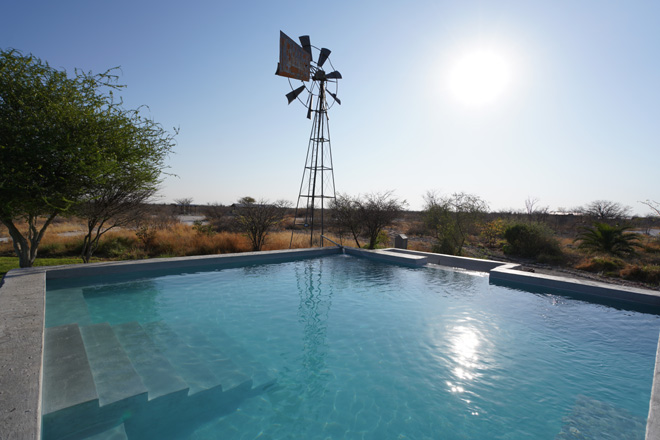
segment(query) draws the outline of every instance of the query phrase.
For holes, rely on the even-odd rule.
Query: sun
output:
[[[502,55],[490,49],[479,49],[465,54],[457,60],[449,73],[448,82],[449,91],[459,102],[469,107],[481,107],[492,104],[507,90],[511,78],[510,65]]]

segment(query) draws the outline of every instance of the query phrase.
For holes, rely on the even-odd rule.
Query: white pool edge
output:
[[[361,249],[329,247],[321,248],[159,259],[17,269],[9,271],[0,286],[0,433],[7,438],[28,439],[41,439],[41,397],[46,278],[52,279],[113,274],[190,267],[221,267],[228,264],[246,264],[285,261],[294,258],[312,258],[344,252],[349,255],[416,267],[430,264],[488,273],[491,281],[521,284],[526,286],[551,288],[569,292],[645,305],[660,306],[660,292],[532,273],[516,270],[517,265],[502,262],[395,249],[370,251]],[[646,440],[660,439],[660,344],[659,340],[646,431]]]

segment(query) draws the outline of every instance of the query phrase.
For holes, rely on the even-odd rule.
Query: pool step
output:
[[[274,384],[276,380],[273,376],[269,375],[264,365],[260,362],[237,341],[222,330],[218,328],[197,327],[195,330],[208,339],[209,343],[216,347],[237,366],[238,370],[252,379],[252,387],[256,390],[263,390]]]
[[[72,324],[47,328],[44,358],[44,373],[49,379],[44,382],[42,439],[47,440],[65,438],[72,440],[85,439],[92,435],[95,440],[100,440],[149,437],[156,433],[156,438],[182,438],[188,436],[186,419],[211,420],[220,414],[233,412],[242,400],[255,395],[275,381],[264,374],[265,370],[241,345],[221,331],[199,326],[195,323],[166,324],[162,322],[143,323],[129,322],[111,326],[107,323],[80,326]]]
[[[195,350],[187,344],[166,324],[159,321],[142,325],[144,329],[149,336],[159,347],[177,372],[185,381],[189,387],[189,394],[192,395],[221,385],[221,381],[213,372],[204,360],[200,359]]]
[[[196,327],[189,324],[179,324],[171,327],[191,349],[192,348],[198,357],[207,364],[219,380],[222,386],[225,391],[235,388],[251,381],[250,375],[245,373],[221,348],[215,345],[207,338],[205,334]]]
[[[130,359],[133,366],[141,378],[148,391],[149,400],[154,399],[172,393],[188,391],[188,385],[177,372],[139,323],[135,322],[126,323],[112,326],[114,333]]]
[[[124,424],[120,425],[103,432],[94,435],[85,439],[87,440],[128,440],[128,438],[125,429]]]
[[[49,312],[46,316],[46,327],[52,327],[72,323],[76,323],[79,325],[87,325],[92,323],[88,308],[81,289],[64,289],[47,292],[46,297],[46,308]]]
[[[148,391],[132,364],[108,322],[81,327],[81,332],[99,398],[99,405],[103,406],[129,398],[134,397],[146,401]]]
[[[85,404],[97,405],[98,397],[87,355],[79,328],[77,324],[69,324],[45,329],[45,334],[43,362],[43,375],[49,379],[43,383],[42,414],[46,415],[73,406]]]

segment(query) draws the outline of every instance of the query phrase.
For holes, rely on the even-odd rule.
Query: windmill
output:
[[[311,44],[309,36],[300,36],[300,45],[280,31],[280,59],[276,75],[287,77],[292,90],[286,96],[289,104],[296,100],[303,104],[307,110],[307,119],[313,119],[303,174],[295,214],[290,248],[297,223],[310,230],[310,247],[313,247],[314,231],[320,229],[321,239],[321,246],[323,246],[325,199],[335,199],[335,187],[327,110],[336,103],[342,104],[338,97],[338,80],[343,77],[334,67],[329,58],[331,51],[325,48],[319,49]],[[327,94],[333,99],[328,106]]]

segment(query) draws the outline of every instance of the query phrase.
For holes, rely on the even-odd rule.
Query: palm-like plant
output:
[[[595,222],[592,227],[583,227],[576,240],[581,241],[578,247],[589,251],[604,252],[614,255],[630,254],[635,252],[634,247],[638,245],[639,237],[637,234],[627,232],[630,228],[629,226],[611,225],[605,223]]]

